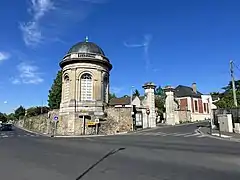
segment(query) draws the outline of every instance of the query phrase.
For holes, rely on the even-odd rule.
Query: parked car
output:
[[[6,123],[2,123],[0,128],[2,132],[3,131],[11,131],[12,129],[12,124]]]

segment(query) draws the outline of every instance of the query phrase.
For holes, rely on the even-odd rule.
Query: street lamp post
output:
[[[130,94],[131,92],[130,97],[131,109],[132,112],[132,102],[133,94],[133,90],[134,86],[131,87],[131,91]]]
[[[130,96],[130,100],[131,110],[132,124],[132,130],[134,130],[134,122],[132,114],[133,116],[133,106],[132,102],[133,94],[133,90],[134,86],[131,86],[131,90],[130,94],[131,92]]]

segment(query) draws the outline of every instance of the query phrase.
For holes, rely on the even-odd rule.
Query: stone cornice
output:
[[[82,62],[91,63],[102,64],[108,67],[109,71],[112,69],[112,66],[107,57],[98,55],[97,54],[77,53],[75,54],[67,54],[59,64],[61,68],[69,64],[80,62],[80,63]]]

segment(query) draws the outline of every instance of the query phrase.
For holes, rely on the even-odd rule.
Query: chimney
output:
[[[193,92],[197,94],[197,88],[196,83],[192,83],[192,88]]]

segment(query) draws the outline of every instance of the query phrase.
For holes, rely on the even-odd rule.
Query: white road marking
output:
[[[159,132],[157,133],[156,134],[156,135],[165,136],[169,135],[168,134],[160,132]]]
[[[231,136],[223,135],[221,135],[221,137],[227,138],[231,138]],[[219,134],[220,133],[212,133],[213,136],[220,136]]]
[[[207,136],[204,135],[199,135],[201,136],[197,136],[197,138],[203,138]]]
[[[200,134],[198,133],[199,134],[195,133],[196,134],[190,133],[171,133],[157,132],[139,132],[141,133],[137,133],[134,135],[139,135],[154,136],[164,136],[162,137],[166,136],[170,136],[181,137],[179,136],[187,137],[196,136]]]
[[[183,137],[188,137],[199,136],[201,134],[197,133],[193,133],[195,134],[186,135]]]
[[[10,137],[7,135],[3,135],[5,136],[1,136],[5,138]]]
[[[187,135],[193,134],[191,133],[180,133],[173,136],[184,136],[185,137]]]

